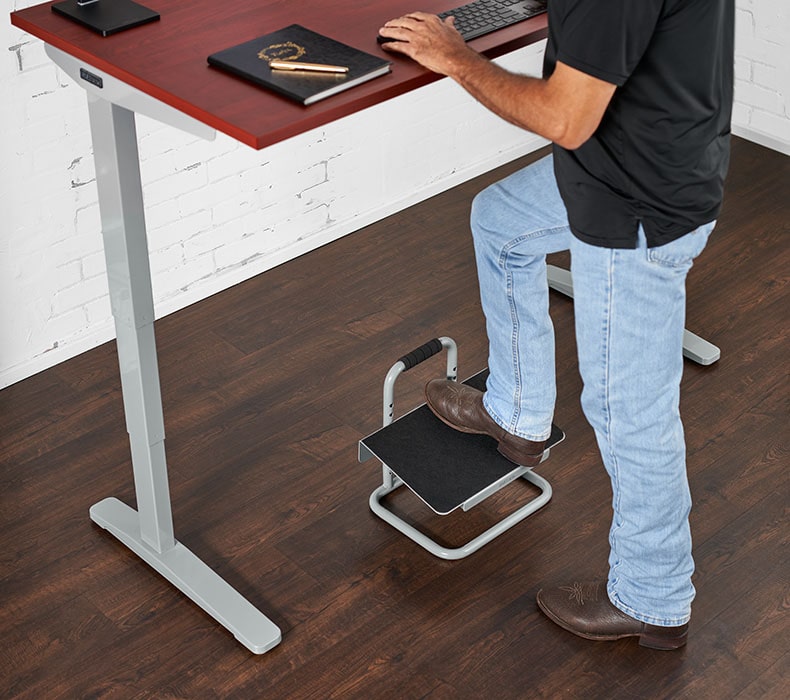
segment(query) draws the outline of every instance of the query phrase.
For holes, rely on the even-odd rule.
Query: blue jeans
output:
[[[474,199],[471,216],[481,296],[489,340],[489,377],[483,404],[494,421],[511,433],[534,441],[548,438],[556,400],[553,327],[548,312],[546,254],[571,249],[578,362],[584,385],[582,400],[583,411],[593,428],[613,492],[608,587],[611,603],[630,616],[653,625],[674,626],[688,622],[693,597],[691,539],[688,519],[691,503],[686,472],[684,434],[679,412],[679,390],[683,366],[682,345],[685,320],[685,279],[695,257],[702,251],[716,222],[711,222],[669,244],[648,249],[641,226],[637,249],[610,249],[584,244],[571,234],[564,205],[557,188],[551,157],[547,157],[487,188]]]

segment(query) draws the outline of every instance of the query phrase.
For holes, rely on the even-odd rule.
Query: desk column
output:
[[[89,110],[105,253],[112,311],[114,316],[126,422],[129,435],[142,540],[158,553],[174,547],[174,539],[164,445],[164,425],[154,332],[154,312],[134,112],[89,94]]]
[[[164,425],[154,332],[154,312],[134,112],[103,98],[89,94],[89,110],[104,244],[112,309],[116,327],[118,352],[127,429],[129,433],[138,512],[114,498],[105,499],[90,508],[91,519],[111,533],[234,634],[237,639],[254,653],[262,653],[277,645],[281,639],[280,629],[205,564],[174,538],[164,444]]]

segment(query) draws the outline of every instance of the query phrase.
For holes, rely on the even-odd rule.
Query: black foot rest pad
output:
[[[435,417],[425,404],[360,441],[366,448],[438,514],[448,514],[504,477],[523,470],[498,453],[496,440],[488,436],[462,433],[451,428]],[[488,371],[484,370],[464,383],[483,390]],[[564,439],[564,432],[552,424],[552,433],[546,445],[546,450]]]

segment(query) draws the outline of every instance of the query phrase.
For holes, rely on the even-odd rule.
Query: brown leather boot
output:
[[[615,607],[609,600],[605,584],[601,582],[583,582],[537,592],[537,603],[540,609],[554,622],[564,629],[586,639],[602,641],[615,640],[628,637],[637,637],[641,646],[662,650],[672,650],[684,646],[687,640],[688,624],[674,627],[664,627],[647,624],[633,618]]]
[[[444,423],[461,432],[487,435],[498,441],[498,451],[509,460],[520,466],[534,466],[541,462],[545,441],[535,442],[510,434],[493,420],[483,406],[483,392],[461,383],[444,379],[434,379],[427,383],[425,390],[428,407]]]

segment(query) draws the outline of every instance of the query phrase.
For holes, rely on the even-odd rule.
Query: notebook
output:
[[[242,77],[303,104],[308,105],[387,73],[391,70],[391,62],[347,45],[299,25],[295,24],[277,31],[212,54],[207,59],[210,65]],[[348,73],[340,74],[277,70],[268,67],[271,60],[325,64],[349,67]]]

